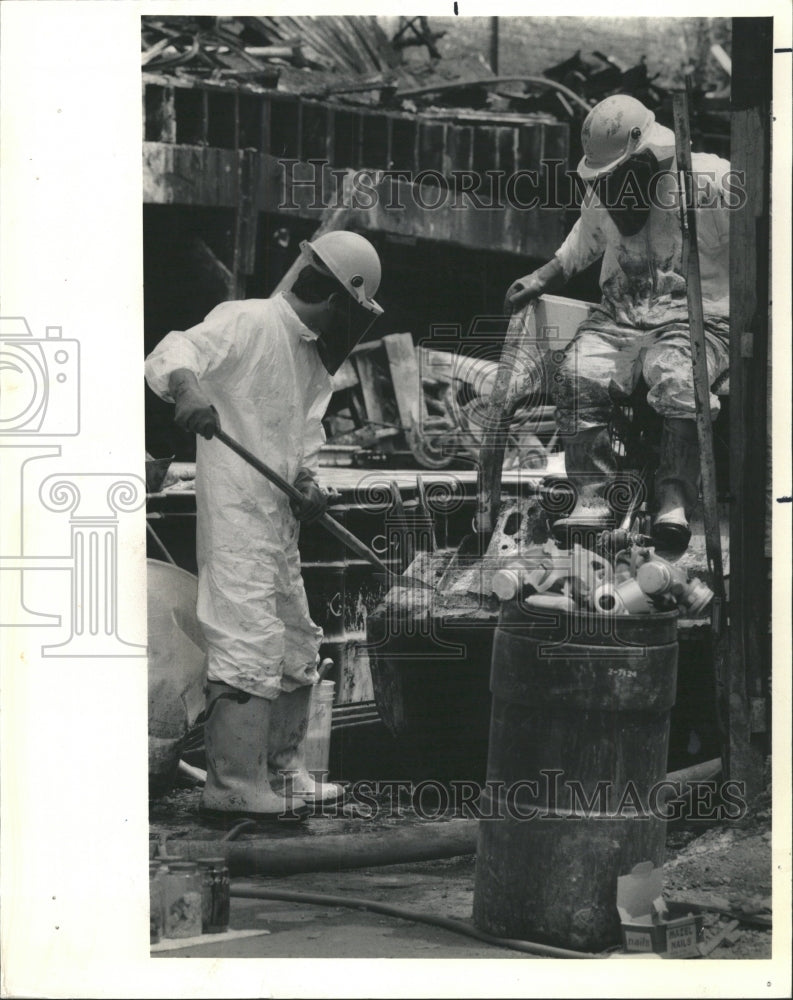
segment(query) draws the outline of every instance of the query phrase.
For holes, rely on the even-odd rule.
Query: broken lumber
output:
[[[719,931],[716,935],[698,946],[698,950],[701,956],[705,957],[711,953],[737,930],[739,924],[739,920],[733,920]]]
[[[396,333],[383,337],[383,342],[388,359],[394,393],[401,423],[405,428],[418,427],[426,415],[426,407],[424,403],[417,361],[411,333]]]

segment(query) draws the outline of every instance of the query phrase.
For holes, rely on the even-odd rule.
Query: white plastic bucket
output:
[[[320,780],[327,775],[329,759],[333,702],[335,685],[333,681],[321,680],[312,688],[308,725],[305,743],[305,768]]]

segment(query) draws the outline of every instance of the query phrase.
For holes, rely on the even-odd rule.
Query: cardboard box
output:
[[[642,952],[659,954],[666,958],[678,958],[699,957],[699,944],[704,938],[704,919],[702,915],[690,915],[668,920],[662,894],[662,870],[655,868],[650,860],[636,865],[628,875],[617,877],[617,906],[621,922],[623,947],[626,952]]]

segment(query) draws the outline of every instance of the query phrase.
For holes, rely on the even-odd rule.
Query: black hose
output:
[[[460,80],[449,83],[423,87],[400,91],[395,94],[396,99],[411,98],[431,93],[437,93],[477,86],[491,87],[498,84],[515,82],[532,84],[554,90],[564,95],[588,113],[591,109],[590,105],[571,89],[556,81],[542,76],[528,75],[530,76],[512,76],[485,78],[473,80]]]
[[[338,896],[321,893],[308,893],[243,886],[232,882],[230,893],[231,897],[259,899],[358,909],[378,913],[397,918],[439,927],[492,945],[531,954],[563,959],[595,959],[608,958],[606,954],[580,952],[522,940],[502,938],[489,934],[459,920],[410,910],[380,902],[353,897]]]

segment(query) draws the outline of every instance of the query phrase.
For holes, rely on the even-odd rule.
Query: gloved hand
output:
[[[171,373],[169,380],[169,391],[174,399],[176,406],[174,419],[179,426],[192,433],[200,434],[209,440],[221,426],[217,412],[201,389],[194,373],[186,369],[179,369]]]
[[[290,500],[290,506],[295,517],[302,522],[310,523],[315,521],[325,513],[330,499],[327,493],[319,486],[310,470],[302,466],[298,471],[294,484],[304,497],[300,504]]]
[[[515,311],[524,307],[528,302],[561,283],[563,279],[563,268],[557,257],[554,258],[537,270],[517,280],[510,285],[507,291],[504,302],[504,311],[506,315],[510,315]]]
[[[504,311],[506,315],[510,315],[527,304],[533,298],[539,297],[545,288],[535,276],[535,272],[514,281],[507,290],[504,302]]]

